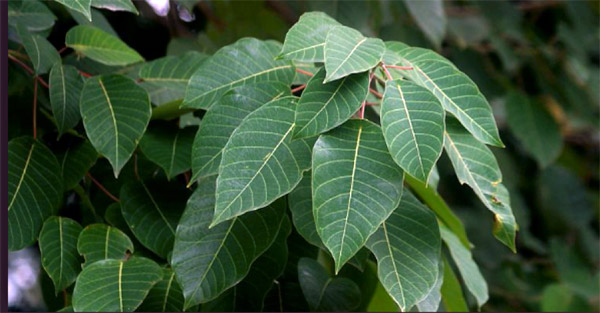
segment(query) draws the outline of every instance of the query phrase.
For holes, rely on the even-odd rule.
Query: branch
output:
[[[315,75],[307,71],[297,68],[296,67],[295,71],[302,74],[307,75],[312,77],[313,76]]]
[[[120,200],[109,192],[103,185],[94,178],[93,178],[89,172],[87,173],[86,174],[86,178],[87,177],[102,191],[110,198],[116,202],[120,202]]]
[[[306,84],[304,84],[291,90],[292,95],[293,94],[306,88]]]
[[[34,76],[40,83],[40,84],[46,88],[49,88],[48,84],[40,77],[35,75],[34,71],[27,65],[20,60],[9,54],[8,53],[8,58],[10,59],[19,65],[29,73],[29,74]]]

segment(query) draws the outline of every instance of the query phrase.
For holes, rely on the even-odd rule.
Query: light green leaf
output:
[[[33,65],[36,74],[45,74],[50,70],[55,63],[60,63],[61,59],[59,54],[52,44],[40,35],[30,33],[26,26],[20,23],[16,25],[17,32],[22,43]]]
[[[162,268],[163,273],[162,278],[149,292],[137,310],[140,312],[183,312],[184,300],[182,289],[176,279],[174,271],[169,268]]]
[[[199,181],[197,188],[188,201],[186,208],[178,226],[175,241],[171,263],[179,281],[182,286],[185,298],[185,308],[212,300],[246,276],[253,262],[264,252],[268,249],[276,238],[283,220],[284,212],[284,204],[280,201],[255,212],[251,212],[222,223],[212,228],[208,229],[214,211],[215,199],[215,177],[211,176]]]
[[[60,135],[64,134],[64,132],[78,124],[80,119],[80,111],[79,107],[81,92],[83,85],[83,80],[76,68],[70,65],[61,65],[59,61],[51,68],[49,79],[49,93],[52,110],[57,126]]]
[[[98,8],[106,9],[112,11],[124,11],[131,12],[137,15],[138,11],[134,5],[131,0],[92,0],[92,6]]]
[[[425,1],[411,0],[405,0],[404,2],[416,23],[427,37],[436,47],[440,47],[442,41],[445,35],[447,22],[445,12],[444,13],[443,1],[439,0],[429,0]]]
[[[90,21],[92,21],[91,8],[91,6],[92,0],[54,0],[62,4],[66,7],[81,13]]]
[[[395,80],[387,82],[381,109],[381,122],[384,138],[394,161],[407,173],[423,182],[428,182],[429,178],[436,163],[442,152],[445,113],[443,108],[437,99],[427,89],[408,81]]]
[[[310,167],[310,159],[311,147],[306,141],[300,140],[292,141],[292,132],[295,125],[294,120],[294,97],[285,97],[271,101],[247,116],[233,133],[224,149],[218,175],[215,212],[211,227],[225,221],[249,211],[260,209],[289,192],[298,184],[302,177],[302,172]]]
[[[475,193],[488,209],[494,213],[495,224],[493,232],[497,239],[515,251],[515,240],[517,225],[510,206],[510,199],[507,189],[501,184],[502,176],[496,160],[489,148],[477,140],[462,127],[456,119],[449,117],[446,121],[446,128],[444,145],[461,185],[465,183],[471,187]]]
[[[262,83],[251,84],[235,87],[218,100],[204,116],[193,143],[192,152],[192,167],[193,175],[191,181],[211,175],[217,174],[219,166],[221,162],[222,152],[226,145],[231,135],[246,116],[268,102],[276,98],[291,95],[289,85],[278,82],[271,83],[267,82],[260,82]]]
[[[144,61],[143,57],[118,38],[96,27],[85,25],[80,25],[72,28],[67,32],[65,42],[66,46],[71,48],[95,61],[108,65],[117,66],[122,66]]]
[[[82,93],[80,108],[86,132],[92,144],[99,153],[107,158],[113,167],[115,177],[117,177],[120,171],[133,153],[149,122],[151,114],[151,108],[148,95],[145,90],[130,79],[119,75],[93,77],[86,80]]]
[[[375,255],[378,261],[378,276],[384,287],[400,307],[402,311],[406,311],[426,297],[435,285],[438,275],[441,250],[441,240],[435,215],[409,192],[404,190],[400,204],[378,229],[368,240],[367,246]]]
[[[74,188],[81,180],[85,174],[92,166],[96,161],[98,157],[98,154],[88,140],[85,140],[78,143],[70,143],[66,149],[57,153],[57,159],[59,160],[60,164],[63,181],[64,190],[69,190]]]
[[[274,59],[280,49],[281,45],[272,41],[262,41],[251,38],[242,38],[233,44],[222,48],[201,65],[191,78],[185,96],[183,106],[195,108],[208,108],[225,93],[233,87],[258,82],[282,82],[289,86],[294,78],[294,67],[290,61]]]
[[[68,10],[71,15],[76,22],[80,25],[89,25],[100,29],[118,38],[118,35],[106,18],[99,10],[95,9],[91,9],[91,13],[92,21],[88,20],[87,17],[80,13],[72,10]]]
[[[163,258],[167,257],[168,253],[172,250],[177,224],[185,207],[185,200],[188,196],[178,188],[163,182],[150,183],[136,182],[124,184],[120,192],[120,201],[122,213],[130,228],[140,242],[147,248]]]
[[[8,251],[17,251],[34,243],[45,219],[55,213],[62,199],[62,179],[60,175],[60,167],[55,157],[50,150],[41,143],[29,137],[20,137],[11,140],[8,144],[7,162],[8,176],[7,198],[8,204]]]
[[[334,82],[324,84],[325,72],[323,67],[318,73],[311,78],[302,94],[296,109],[296,127],[294,131],[294,138],[303,138],[315,136],[327,131],[340,125],[350,118],[360,107],[362,103],[366,98],[369,91],[369,75],[367,72],[348,76]]]
[[[196,131],[196,127],[188,127],[181,129],[173,124],[157,124],[150,125],[141,140],[139,145],[144,155],[150,160],[161,167],[165,171],[167,178],[171,179],[176,176],[190,169],[191,165],[191,157],[192,145]]]
[[[336,272],[364,245],[370,235],[373,234],[399,204],[402,192],[403,172],[394,162],[389,154],[380,127],[368,121],[352,119],[341,126],[326,134],[320,136],[314,146],[313,157],[312,189],[313,193],[313,211],[318,233],[335,260]]]
[[[453,259],[460,273],[467,288],[476,299],[479,307],[486,303],[489,297],[488,292],[488,286],[477,265],[473,259],[470,251],[460,243],[459,239],[449,230],[444,226],[440,226],[440,232],[444,242],[448,248]]]
[[[326,74],[324,83],[330,82],[354,73],[358,73],[367,71],[376,66],[382,59],[385,49],[385,45],[380,39],[364,37],[360,32],[351,28],[344,26],[335,26],[328,33],[324,49]]]
[[[133,244],[127,235],[117,228],[102,224],[94,224],[86,226],[79,236],[77,244],[78,251],[85,259],[85,267],[99,260],[112,259],[122,259],[126,257],[127,252],[134,252],[134,248]]]
[[[20,1],[7,1],[8,5],[8,24],[14,28],[18,24],[23,24],[28,30],[33,32],[46,30],[52,27],[55,23],[56,17],[48,7],[41,2],[36,0],[30,0]]]
[[[330,277],[326,270],[315,260],[307,258],[301,258],[298,263],[298,277],[304,296],[310,307],[311,311],[336,311],[340,312],[351,311],[357,308],[360,304],[361,297],[360,290],[356,284],[351,280],[347,278],[335,277]]]
[[[307,12],[302,15],[297,23],[291,27],[286,35],[282,50],[278,57],[303,62],[324,62],[324,48],[327,35],[330,29],[341,24],[326,14],[321,12]]]
[[[77,280],[73,293],[72,303],[74,311],[79,312],[127,312],[134,311],[142,302],[154,285],[162,279],[162,270],[154,261],[141,257],[133,257],[127,261],[111,259],[99,261],[84,268]]]
[[[443,257],[443,261],[444,274],[443,281],[441,289],[441,298],[445,309],[450,312],[467,312],[469,311],[462,289],[461,285],[459,281],[445,256]]]
[[[514,135],[521,142],[522,146],[538,163],[541,167],[545,167],[553,163],[560,154],[563,147],[563,142],[558,125],[546,108],[539,102],[529,98],[523,93],[513,92],[508,95],[506,100],[507,122],[510,129]]]
[[[50,217],[45,221],[40,234],[39,243],[42,265],[54,283],[56,294],[68,287],[75,281],[81,269],[82,260],[77,250],[77,241],[82,228],[77,222],[65,217]]]

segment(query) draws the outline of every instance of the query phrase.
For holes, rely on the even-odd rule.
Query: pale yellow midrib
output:
[[[119,137],[116,118],[111,100],[110,99],[101,78],[99,78],[98,81],[100,86],[107,101],[113,122],[115,133],[115,158],[116,166],[115,166],[118,170],[119,166]]]
[[[18,183],[17,188],[16,188],[10,203],[8,206],[8,211],[10,211],[19,192],[22,184],[29,165],[30,164],[30,160],[35,146],[35,142],[31,147],[27,157],[23,171]]]

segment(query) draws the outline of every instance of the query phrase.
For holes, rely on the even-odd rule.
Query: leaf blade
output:
[[[330,29],[341,24],[326,14],[321,12],[308,12],[299,17],[299,21],[291,27],[286,35],[281,51],[278,57],[303,62],[324,62],[324,48],[327,35]]]
[[[144,61],[143,57],[118,38],[98,28],[87,25],[80,25],[72,28],[67,32],[65,39],[66,46],[74,49],[95,61],[108,65],[122,66]]]

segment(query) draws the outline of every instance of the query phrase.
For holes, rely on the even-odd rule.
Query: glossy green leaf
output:
[[[183,292],[176,278],[173,270],[169,268],[162,268],[163,273],[162,278],[149,292],[137,310],[140,312],[183,312],[184,302]]]
[[[72,143],[63,151],[57,152],[57,158],[60,164],[63,181],[64,190],[69,190],[74,188],[81,180],[89,169],[91,168],[98,158],[98,154],[94,148],[88,140],[85,140],[78,143]]]
[[[279,57],[291,60],[295,60],[301,62],[324,62],[324,48],[327,35],[330,29],[341,24],[326,14],[321,12],[308,12],[299,17],[299,21],[291,27],[286,35],[281,52]]]
[[[341,312],[354,310],[359,306],[361,297],[360,290],[356,284],[351,280],[347,278],[335,277],[330,277],[326,270],[315,260],[307,258],[301,258],[298,263],[298,279],[304,295],[312,311],[336,311]]]
[[[302,94],[296,109],[296,126],[294,132],[294,138],[303,138],[316,136],[340,125],[349,119],[352,115],[356,113],[367,96],[368,92],[369,76],[367,72],[348,76],[334,82],[324,84],[325,73],[325,69],[323,68],[311,78]]]
[[[45,219],[51,215],[55,214],[62,198],[62,181],[59,164],[51,151],[40,142],[28,137],[21,137],[11,140],[8,144],[7,166],[8,178],[7,196],[8,208],[8,251],[17,251],[34,243]]]
[[[193,143],[192,154],[192,167],[193,175],[191,181],[195,181],[199,178],[217,174],[222,156],[222,152],[226,145],[231,135],[246,116],[260,107],[265,104],[276,98],[291,95],[289,85],[278,82],[271,83],[267,82],[250,84],[233,88],[217,101],[204,116]]]
[[[429,178],[436,163],[442,152],[445,113],[443,108],[436,98],[427,89],[408,81],[395,80],[387,82],[381,109],[381,125],[386,143],[395,162],[408,174],[424,182],[428,182]]]
[[[81,13],[90,21],[92,21],[91,8],[91,6],[92,0],[55,0],[58,2],[71,9]]]
[[[143,154],[150,160],[162,168],[169,179],[171,179],[191,168],[191,159],[192,145],[196,131],[196,127],[188,127],[181,129],[173,124],[157,124],[155,125],[150,125],[139,143],[140,148]]]
[[[250,211],[259,209],[288,193],[298,184],[302,177],[302,172],[310,167],[310,159],[311,147],[306,141],[300,140],[292,141],[292,132],[294,128],[295,109],[294,98],[290,97],[285,97],[271,101],[247,116],[233,133],[223,151],[217,182],[215,213],[211,227],[225,221]]]
[[[97,62],[108,65],[117,66],[121,66],[144,61],[144,59],[134,50],[118,38],[96,27],[85,25],[80,25],[72,28],[67,32],[65,40],[66,46],[71,48]]]
[[[107,158],[113,167],[115,177],[117,177],[120,171],[132,155],[150,120],[151,110],[148,95],[145,90],[130,79],[119,75],[109,75],[90,78],[86,80],[82,93],[82,100],[80,106],[81,113],[86,132],[92,144],[99,153]]]
[[[45,221],[40,234],[39,243],[42,265],[54,283],[56,294],[68,287],[76,280],[77,276],[81,270],[82,259],[77,250],[77,241],[82,228],[77,222],[71,219],[63,217],[50,217]]]
[[[125,258],[128,252],[134,252],[134,248],[133,244],[127,235],[117,228],[102,224],[94,224],[86,226],[79,236],[77,244],[78,251],[85,259],[85,267],[99,260],[112,259],[121,259]]]
[[[441,296],[444,307],[447,311],[452,312],[465,312],[469,311],[462,289],[461,285],[456,275],[450,265],[447,259],[444,256],[443,260],[444,266],[444,274],[443,281],[441,289]]]
[[[163,182],[132,182],[122,186],[120,193],[120,201],[122,213],[130,228],[136,237],[144,246],[158,255],[165,258],[172,249],[178,222],[185,207],[186,194],[179,189]]]
[[[20,23],[24,25],[30,31],[42,31],[52,27],[55,23],[56,17],[48,7],[40,1],[36,0],[22,0],[20,1],[7,1],[8,5],[8,24],[13,27]]]
[[[419,27],[431,42],[433,42],[436,47],[440,46],[446,32],[446,25],[447,23],[442,0],[414,1],[416,0],[405,0],[404,2],[408,8],[409,11]]]
[[[121,260],[109,259],[96,262],[84,268],[77,280],[73,293],[73,309],[77,312],[127,312],[134,311],[142,302],[154,285],[162,279],[162,270],[154,261],[141,257],[133,257],[128,260]]]
[[[79,106],[81,94],[83,87],[83,80],[75,67],[68,65],[63,65],[57,63],[51,68],[49,79],[49,88],[50,102],[52,107],[52,111],[57,125],[58,130],[61,135],[66,131],[79,123],[80,117],[80,111]]]
[[[22,43],[33,65],[36,74],[46,74],[56,63],[60,63],[61,58],[57,51],[51,43],[43,37],[39,35],[30,33],[26,26],[20,23],[16,25],[17,32]]]
[[[477,140],[470,134],[454,118],[447,118],[446,123],[446,128],[444,145],[461,185],[465,183],[471,187],[475,193],[488,209],[494,213],[495,224],[493,232],[497,239],[515,251],[515,240],[517,225],[511,209],[508,191],[502,184],[502,176],[496,160],[489,148]]]
[[[290,61],[280,60],[274,60],[282,45],[272,41],[262,41],[251,38],[242,38],[233,44],[222,48],[202,64],[192,76],[186,91],[183,106],[195,108],[208,108],[224,94],[233,87],[258,82],[282,82],[289,86],[294,78],[294,67]]]
[[[92,0],[92,6],[98,8],[106,9],[112,11],[122,11],[131,12],[135,14],[139,14],[135,6],[131,0]]]
[[[438,275],[441,250],[441,240],[435,215],[409,192],[404,190],[400,204],[378,229],[368,240],[367,246],[375,255],[378,261],[378,276],[384,287],[403,311],[406,311],[426,297],[433,288],[437,280]]]
[[[563,142],[558,125],[548,110],[539,102],[529,98],[524,94],[516,92],[511,92],[506,99],[507,123],[514,136],[521,142],[523,149],[529,153],[538,163],[541,167],[545,167],[553,163],[560,154],[563,147]]]
[[[330,132],[320,136],[314,146],[313,157],[312,189],[313,193],[313,211],[318,233],[335,260],[336,272],[364,245],[370,235],[373,234],[399,204],[402,192],[403,172],[394,162],[389,154],[380,128],[370,121],[353,119]]]
[[[386,47],[381,39],[364,37],[360,32],[351,28],[344,26],[335,26],[328,32],[324,50],[326,74],[324,82],[325,83],[339,79],[350,74],[364,72],[376,66],[382,59]]]
[[[186,208],[178,226],[175,241],[171,263],[184,292],[186,308],[215,299],[223,292],[234,285],[247,275],[253,262],[264,252],[269,248],[277,236],[284,216],[284,210],[281,200],[256,212],[251,212],[222,223],[212,228],[208,228],[214,212],[215,198],[215,178],[213,176],[200,180],[197,188],[188,201]]]

